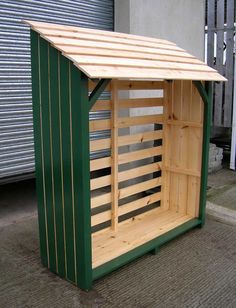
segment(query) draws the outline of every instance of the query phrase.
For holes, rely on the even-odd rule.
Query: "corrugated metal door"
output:
[[[113,30],[113,0],[61,0],[57,1],[51,0],[2,0],[0,7],[0,182],[6,181],[9,177],[22,176],[27,176],[34,171],[33,127],[32,120],[30,50],[29,28],[21,22],[24,19],[28,19],[48,22],[52,22],[108,30]],[[91,114],[91,118],[100,118],[108,117],[109,114],[99,112]],[[98,135],[94,135],[90,138],[98,138]]]

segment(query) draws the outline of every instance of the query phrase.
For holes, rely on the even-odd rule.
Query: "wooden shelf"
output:
[[[109,229],[97,233],[92,236],[93,252],[93,269],[137,247],[169,231],[192,219],[193,216],[183,214],[168,210],[168,211],[161,212],[161,208],[157,208],[143,215],[137,217],[133,220],[129,220],[119,224],[118,233],[113,232]]]

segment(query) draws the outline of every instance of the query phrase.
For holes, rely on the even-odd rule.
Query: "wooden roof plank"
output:
[[[176,79],[181,80],[214,80],[225,81],[226,79],[222,76],[217,73],[213,72],[204,72],[188,71],[165,69],[167,70],[145,68],[123,67],[106,66],[86,65],[80,65],[79,68],[86,74],[91,78],[107,78],[130,79],[139,79],[150,80],[163,79],[172,80]]]
[[[60,25],[30,21],[25,21],[28,24],[55,48],[59,50],[63,55],[69,59],[90,78],[107,78],[149,80],[172,79],[197,80],[208,80],[225,81],[226,79],[217,72],[175,44],[165,40],[112,32],[100,30],[88,29],[77,27]]]
[[[54,30],[38,28],[37,30],[42,33],[46,36],[60,37],[66,39],[76,39],[92,41],[109,42],[123,44],[125,45],[138,46],[156,48],[171,50],[176,50],[180,52],[184,52],[185,51],[181,48],[174,45],[169,45],[160,43],[144,41],[140,40],[134,40],[130,38],[121,38],[113,37],[102,35],[102,36],[95,33],[91,34],[78,32],[72,32],[60,30]]]
[[[74,26],[57,24],[41,22],[33,21],[27,21],[27,20],[24,22],[38,29],[39,28],[60,30],[67,31],[74,31],[78,32],[96,34],[108,36],[112,37],[125,38],[130,38],[138,40],[145,41],[161,43],[169,45],[177,45],[174,43],[164,39],[160,39],[138,35],[122,33],[120,32],[116,32],[101,30],[86,28],[82,28]]]
[[[78,63],[78,65],[88,65],[86,64],[93,65],[103,65],[120,66],[139,67],[148,68],[171,69],[193,70],[193,66],[192,64],[184,63],[167,62],[139,59],[125,58],[105,57],[99,56],[101,57],[91,56],[77,55],[73,55],[67,54],[68,58],[69,58],[73,61]],[[194,70],[199,71],[211,72],[215,72],[217,71],[212,68],[208,67],[206,64],[198,65],[197,64],[194,66]]]

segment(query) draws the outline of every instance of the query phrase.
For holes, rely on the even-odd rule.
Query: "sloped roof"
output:
[[[90,78],[106,78],[129,79],[143,79],[147,80],[164,79],[210,80],[215,81],[227,80],[215,70],[210,67],[170,41],[160,39],[114,32],[97,30],[70,26],[32,21],[25,21],[33,30],[37,32],[46,40],[68,58],[82,71]]]

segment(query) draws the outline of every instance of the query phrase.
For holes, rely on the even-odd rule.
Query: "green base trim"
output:
[[[93,281],[115,270],[124,265],[145,254],[164,244],[169,241],[182,234],[192,229],[201,224],[201,220],[197,219],[191,219],[191,220],[162,235],[136,248],[110,261],[94,269],[93,270]]]

